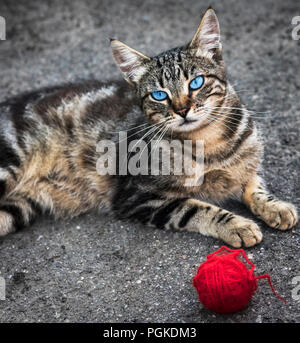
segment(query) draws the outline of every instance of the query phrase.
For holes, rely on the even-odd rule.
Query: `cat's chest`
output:
[[[232,165],[220,167],[222,166],[213,167],[204,163],[199,163],[193,160],[188,169],[189,172],[182,175],[175,180],[180,189],[180,192],[186,196],[193,196],[211,200],[214,201],[219,201],[232,196],[240,196],[243,188],[251,179],[256,172],[256,167],[251,165],[251,163],[242,162]]]
[[[193,196],[210,199],[216,201],[220,200],[234,194],[241,194],[241,179],[229,171],[225,169],[215,169],[207,170],[201,166],[194,166],[193,171],[195,172],[192,174],[184,174],[176,178],[176,183],[179,190],[180,188],[180,192],[186,196]]]

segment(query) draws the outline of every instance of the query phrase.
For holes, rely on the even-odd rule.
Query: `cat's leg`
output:
[[[212,236],[220,239],[236,248],[241,247],[243,243],[247,247],[252,246],[262,241],[262,234],[256,223],[250,220],[237,215],[213,205],[194,199],[181,198],[175,199],[155,199],[151,193],[148,197],[145,193],[142,198],[137,198],[133,203],[127,201],[121,211],[129,218],[136,219],[145,224],[151,224],[159,228],[163,227],[181,230],[195,231],[207,236]]]
[[[297,212],[295,207],[291,204],[277,199],[267,191],[263,184],[263,182],[261,178],[257,176],[246,185],[243,195],[243,200],[246,205],[251,209],[251,211],[265,222],[271,227],[276,228],[282,230],[287,230],[291,228],[297,224],[298,218]]]

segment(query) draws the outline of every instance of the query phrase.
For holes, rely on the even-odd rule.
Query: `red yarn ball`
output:
[[[197,290],[200,301],[205,307],[217,313],[226,314],[239,311],[246,307],[251,299],[253,294],[257,288],[257,279],[267,277],[273,291],[277,295],[274,290],[268,274],[256,277],[253,272],[255,266],[248,259],[243,249],[233,250],[223,246],[214,253],[207,256],[207,260],[199,267],[197,274],[193,279],[193,285]]]

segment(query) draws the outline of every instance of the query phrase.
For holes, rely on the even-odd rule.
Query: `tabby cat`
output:
[[[169,50],[151,58],[147,57],[117,40],[111,40],[111,47],[114,58],[126,81],[104,82],[92,81],[49,88],[17,97],[1,104],[0,161],[0,235],[3,236],[29,225],[38,214],[47,211],[58,217],[73,216],[103,205],[112,209],[118,218],[131,219],[160,228],[169,228],[193,231],[218,238],[235,247],[254,245],[262,241],[262,233],[255,222],[218,207],[216,203],[228,197],[239,197],[251,211],[270,226],[282,230],[290,229],[297,224],[297,214],[294,206],[277,199],[267,191],[262,180],[258,175],[262,153],[262,144],[250,113],[242,104],[237,94],[227,80],[221,50],[219,24],[215,12],[210,8],[206,12],[192,41],[185,46]],[[199,140],[204,141],[204,172],[202,184],[187,187],[185,182],[188,175],[129,175],[99,175],[96,167],[100,154],[96,144],[102,140],[117,142],[117,154],[121,154],[117,136],[120,131],[127,132],[127,145],[133,140],[144,139],[147,144],[158,134],[166,140],[191,140],[194,144]],[[191,163],[198,164],[195,157]]]

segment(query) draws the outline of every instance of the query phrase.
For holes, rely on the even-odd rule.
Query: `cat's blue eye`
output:
[[[151,93],[151,95],[153,98],[154,99],[158,101],[161,101],[166,99],[167,97],[167,93],[163,91],[155,91]]]
[[[198,76],[192,80],[189,85],[190,89],[195,90],[196,90],[202,87],[202,86],[204,82],[204,77],[202,76]]]

